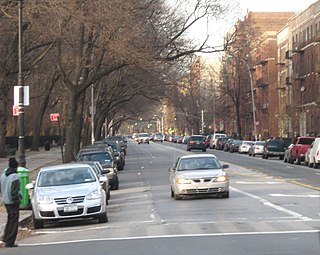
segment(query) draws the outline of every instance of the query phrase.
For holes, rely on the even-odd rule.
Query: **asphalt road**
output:
[[[44,229],[33,231],[31,236],[19,241],[20,247],[9,249],[0,249],[0,254],[67,254],[149,254],[181,254],[268,255],[272,254],[301,255],[315,255],[320,253],[319,237],[320,215],[320,194],[318,190],[310,188],[312,182],[306,185],[298,185],[290,180],[296,179],[294,174],[280,178],[285,165],[277,160],[263,160],[242,155],[211,152],[216,154],[223,161],[230,164],[228,171],[231,178],[231,190],[229,200],[212,197],[193,198],[176,201],[170,197],[169,176],[168,170],[178,156],[189,153],[184,146],[168,144],[140,144],[129,142],[125,170],[119,173],[120,189],[112,192],[108,210],[109,222],[102,224],[90,220],[61,222],[47,225]],[[309,179],[309,168],[307,172],[299,177],[299,183]],[[294,170],[302,167],[290,165]]]

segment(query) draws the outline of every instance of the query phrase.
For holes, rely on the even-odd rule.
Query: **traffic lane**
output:
[[[319,199],[318,192],[309,190],[287,182],[281,179],[273,178],[258,171],[241,167],[231,164],[227,171],[230,175],[231,195],[231,199],[220,199],[212,197],[201,196],[201,199],[193,199],[194,197],[189,197],[188,201],[176,201],[170,198],[170,187],[169,183],[165,184],[161,179],[168,178],[167,174],[159,178],[159,174],[163,172],[163,165],[167,162],[153,160],[153,167],[145,167],[144,175],[149,176],[148,181],[151,185],[152,196],[154,197],[157,213],[164,223],[169,224],[186,221],[193,222],[205,222],[209,223],[218,221],[233,222],[244,222],[248,224],[257,223],[260,221],[268,221],[268,224],[277,229],[277,225],[282,229],[286,229],[293,222],[301,221],[299,224],[292,224],[289,229],[293,228],[312,229],[315,224],[318,224],[319,216],[318,210],[319,206]],[[146,147],[153,156],[157,155],[157,151],[154,151],[154,147]],[[291,203],[287,197],[276,196],[276,194],[281,194],[292,195]],[[301,196],[305,196],[295,201],[296,196]],[[180,149],[179,145],[171,147]],[[182,151],[183,155],[190,152]],[[284,224],[277,224],[280,220]],[[201,154],[204,152],[191,152]],[[206,208],[214,208],[211,210],[206,210]],[[244,230],[241,227],[239,231]]]
[[[228,171],[230,175],[230,199],[223,199],[212,196],[191,196],[181,201],[177,201],[170,197],[170,186],[154,188],[153,195],[157,213],[165,224],[172,225],[182,223],[188,224],[190,231],[195,231],[195,227],[194,223],[202,224],[203,228],[209,231],[222,231],[226,232],[239,231],[255,231],[259,229],[270,230],[294,230],[313,229],[318,226],[320,221],[319,209],[319,196],[300,198],[297,199],[295,195],[300,195],[303,193],[297,192],[295,185],[279,180],[270,180],[270,178],[265,176],[244,176],[238,173],[242,170],[231,167]],[[283,197],[271,196],[276,193],[281,194],[293,195],[290,199]],[[311,190],[304,189],[303,192],[309,195]]]
[[[278,176],[298,185],[304,186],[308,188],[313,189],[320,191],[320,170],[318,169],[309,168],[303,165],[294,165],[285,163],[277,157],[266,159],[262,159],[261,156],[251,157],[246,154],[231,153],[218,150],[208,149],[207,148],[207,152],[215,155],[222,161],[224,161],[241,166],[261,171],[264,173],[269,174],[273,176]],[[182,144],[178,144],[166,142],[165,145],[169,146],[183,150],[186,150],[186,145]],[[192,151],[195,153],[202,153],[199,151]]]
[[[106,254],[121,255],[125,254],[136,255],[164,255],[174,255],[179,254],[192,255],[196,254],[201,255],[213,254],[218,255],[262,255],[279,254],[302,255],[300,254],[313,255],[318,254],[320,249],[319,244],[319,231],[294,232],[282,232],[272,233],[268,232],[219,234],[199,235],[190,235],[153,236],[146,238],[139,237],[110,239],[106,238],[99,238],[91,240],[75,240],[71,242],[42,243],[42,244],[35,243],[28,245],[23,245],[17,248],[5,249],[0,249],[0,254],[12,255],[29,254],[38,255],[43,254],[44,250],[46,255],[56,255],[58,250],[61,255],[70,255],[95,254]]]
[[[260,157],[251,157],[245,154],[230,153],[221,151],[214,150],[210,150],[210,153],[212,153],[222,160],[245,167],[250,168],[261,171],[267,174],[280,177],[297,184],[320,191],[320,170],[318,169],[309,168],[306,166],[300,165],[296,165],[285,163],[277,158],[263,159],[259,156]]]

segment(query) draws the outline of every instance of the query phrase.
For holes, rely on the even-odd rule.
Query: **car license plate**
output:
[[[65,206],[64,208],[64,212],[74,212],[78,210],[77,205],[68,205],[70,206]]]

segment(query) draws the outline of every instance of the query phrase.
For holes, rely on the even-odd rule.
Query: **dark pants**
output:
[[[4,241],[6,246],[13,246],[15,242],[18,233],[19,215],[19,204],[5,204],[5,205],[7,212],[7,221],[5,229],[4,238],[3,242]]]

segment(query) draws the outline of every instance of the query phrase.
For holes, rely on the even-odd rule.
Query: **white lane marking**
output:
[[[319,198],[320,196],[320,195],[311,194],[303,195],[295,195],[279,194],[269,194],[270,196],[279,197],[288,197],[303,198]]]
[[[254,182],[240,181],[236,181],[237,184],[259,184],[257,185],[264,184],[283,184],[283,182],[278,182],[280,181],[274,182],[267,182],[269,181],[265,182]]]
[[[76,240],[66,241],[52,242],[40,243],[24,244],[20,244],[18,245],[22,247],[25,246],[37,246],[54,245],[59,244],[80,243],[85,242],[108,241],[116,241],[129,240],[152,239],[170,238],[193,237],[201,237],[224,236],[232,236],[255,235],[263,235],[286,234],[297,234],[316,233],[320,233],[320,231],[318,230],[302,230],[298,231],[285,231],[263,232],[244,232],[222,233],[200,234],[192,234],[170,235],[148,236],[123,237],[115,238],[104,238],[90,239]]]
[[[311,221],[312,219],[308,217],[302,215],[298,213],[280,206],[276,205],[265,199],[247,192],[237,189],[233,187],[230,187],[231,190],[235,191],[259,201],[263,204],[267,206],[277,210],[288,214],[296,218],[306,221]]]
[[[144,166],[142,166],[141,169],[144,169]]]

